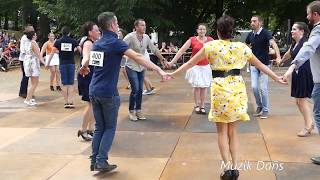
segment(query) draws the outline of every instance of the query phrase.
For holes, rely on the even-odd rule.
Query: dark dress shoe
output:
[[[320,156],[318,157],[312,157],[311,160],[314,164],[320,165]]]
[[[26,98],[27,96],[27,94],[19,94],[19,97]]]
[[[117,168],[117,165],[111,165],[107,162],[105,163],[101,165],[100,166],[97,162],[94,167],[94,171],[107,172],[109,172]]]
[[[57,86],[56,89],[58,91],[62,91],[62,90],[60,86]]]
[[[54,91],[54,87],[52,86],[50,86],[50,90],[53,91]]]
[[[233,177],[232,170],[227,170],[225,171],[220,175],[220,179],[223,180],[233,180]]]
[[[87,130],[87,134],[91,136],[92,137],[93,137],[94,131],[92,130]]]
[[[239,172],[236,168],[235,170],[232,170],[232,172],[233,180],[237,180],[239,176]]]

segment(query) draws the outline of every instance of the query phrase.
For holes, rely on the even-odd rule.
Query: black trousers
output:
[[[20,63],[22,74],[23,75],[21,80],[20,87],[19,96],[21,95],[26,96],[27,94],[28,85],[29,77],[26,77],[25,74],[23,63],[23,61],[20,61]]]

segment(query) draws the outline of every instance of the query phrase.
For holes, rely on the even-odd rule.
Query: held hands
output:
[[[283,76],[283,81],[288,83],[289,79],[289,77],[291,74],[291,73],[287,71]]]
[[[161,68],[160,70],[159,68],[158,73],[161,77],[161,79],[162,77],[161,82],[163,82],[173,79],[173,77],[171,77],[168,73],[164,72]]]
[[[292,75],[293,71],[294,71],[296,66],[293,64],[292,64],[283,76],[283,80],[286,82],[288,82],[290,75]]]
[[[288,83],[286,80],[285,81],[283,76],[278,76],[276,80],[275,78],[275,81],[281,84],[287,85]]]
[[[81,68],[79,70],[79,75],[80,73],[83,77],[89,74],[90,70],[90,68],[85,66],[81,66]]]

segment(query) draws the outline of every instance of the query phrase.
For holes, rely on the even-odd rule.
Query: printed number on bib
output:
[[[104,52],[92,51],[90,53],[90,59],[89,63],[90,65],[95,66],[103,67],[103,64]]]
[[[72,44],[70,43],[61,43],[61,51],[72,51]]]

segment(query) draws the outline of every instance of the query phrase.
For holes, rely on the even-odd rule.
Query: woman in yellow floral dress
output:
[[[239,171],[236,169],[238,157],[238,141],[236,129],[237,121],[249,121],[249,116],[247,113],[247,102],[248,100],[244,81],[239,71],[245,66],[248,61],[277,82],[285,84],[280,76],[279,77],[257,59],[253,54],[250,48],[241,42],[231,42],[232,35],[234,24],[234,19],[229,16],[222,16],[217,22],[217,32],[219,39],[206,43],[202,49],[191,59],[177,70],[170,74],[172,77],[179,73],[188,69],[195,65],[198,61],[207,57],[210,63],[213,75],[213,80],[211,88],[211,109],[208,116],[209,120],[216,123],[218,134],[218,144],[222,158],[225,164],[229,164],[233,165],[225,170],[221,175],[221,179],[237,179],[239,175]],[[229,152],[231,153],[232,163],[229,160]]]

